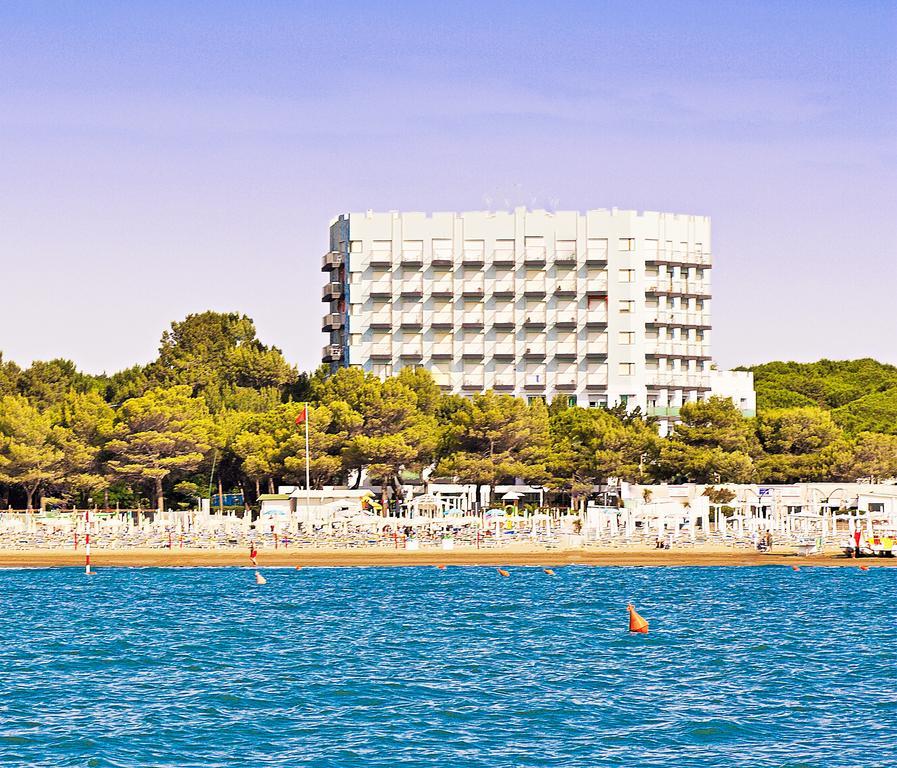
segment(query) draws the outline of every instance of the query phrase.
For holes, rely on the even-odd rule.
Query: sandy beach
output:
[[[576,565],[617,566],[758,566],[762,565],[837,566],[897,566],[897,558],[865,558],[854,560],[837,553],[804,557],[785,550],[768,554],[711,547],[668,551],[634,547],[626,549],[581,549],[549,550],[531,547],[509,547],[499,550],[434,550],[411,551],[369,548],[358,550],[332,549],[293,549],[263,550],[259,552],[259,567],[412,566],[474,566],[553,566]],[[142,549],[94,550],[91,555],[92,567],[192,567],[251,566],[246,550],[168,549]],[[0,550],[0,567],[84,566],[84,551],[34,549],[30,550]]]

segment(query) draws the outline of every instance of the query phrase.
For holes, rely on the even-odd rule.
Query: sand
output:
[[[683,550],[657,550],[636,547],[605,550],[592,548],[563,550],[528,547],[510,547],[490,550],[461,549],[447,552],[437,549],[411,551],[377,548],[356,550],[334,549],[299,549],[259,550],[258,566],[303,567],[365,566],[506,565],[547,567],[569,565],[634,566],[757,566],[761,565],[840,566],[897,566],[897,558],[863,558],[857,561],[838,553],[802,557],[786,549],[768,554],[717,547],[705,547]],[[93,550],[90,563],[96,568],[115,566],[193,567],[202,566],[251,566],[246,550],[176,549],[147,549]],[[84,551],[80,550],[0,550],[0,567],[84,566]]]

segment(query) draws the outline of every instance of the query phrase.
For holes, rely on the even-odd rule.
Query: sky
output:
[[[897,4],[890,2],[466,2],[138,2],[3,0],[0,17],[0,352],[25,366],[34,359],[69,358],[89,373],[110,372],[151,360],[169,323],[205,309],[245,313],[255,319],[260,338],[305,370],[317,367],[323,343],[320,263],[332,217],[347,210],[495,210],[520,205],[578,210],[613,207],[710,215],[713,225],[713,355],[723,367],[774,360],[846,359],[869,356],[897,364]]]

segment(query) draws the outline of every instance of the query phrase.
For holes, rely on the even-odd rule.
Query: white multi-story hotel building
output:
[[[330,248],[322,262],[329,279],[322,294],[329,307],[322,328],[330,336],[322,358],[333,367],[358,366],[385,377],[405,366],[425,366],[446,391],[468,393],[490,389],[530,398],[565,396],[579,405],[612,405],[622,402],[665,420],[674,419],[682,402],[704,398],[710,391],[710,220],[702,216],[600,209],[579,213],[520,209],[511,212],[423,213],[352,213],[338,216],[330,226]]]

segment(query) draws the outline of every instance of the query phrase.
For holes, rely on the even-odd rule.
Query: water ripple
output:
[[[590,568],[575,565],[548,579],[539,568],[514,568],[510,579],[499,579],[492,568],[271,569],[264,589],[255,586],[246,569],[106,569],[90,580],[74,569],[0,571],[7,606],[0,628],[0,666],[5,684],[0,703],[0,765],[171,767],[257,766],[503,768],[634,766],[808,767],[897,764],[893,741],[897,702],[890,676],[897,657],[892,631],[897,569],[802,568]],[[631,635],[625,630],[628,599],[652,622],[650,635]]]

